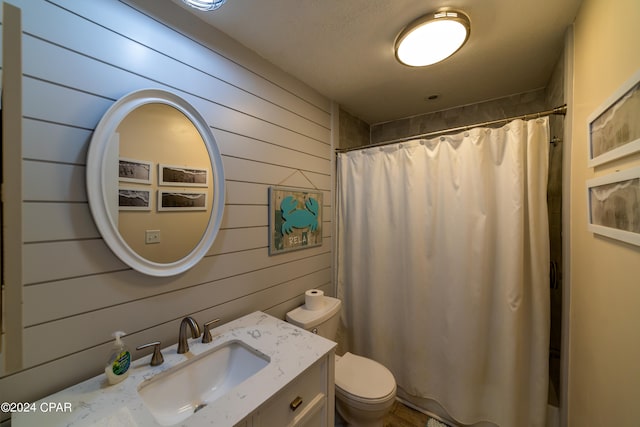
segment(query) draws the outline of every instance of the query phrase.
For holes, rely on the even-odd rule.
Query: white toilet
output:
[[[385,367],[376,361],[347,352],[342,356],[336,356],[335,363],[335,385],[336,407],[339,414],[351,427],[382,427],[384,417],[393,405],[396,394],[396,382],[391,372]],[[324,296],[323,307],[317,310],[309,310],[303,305],[287,313],[286,317],[288,322],[329,339],[335,340],[339,322],[341,302],[339,299]]]

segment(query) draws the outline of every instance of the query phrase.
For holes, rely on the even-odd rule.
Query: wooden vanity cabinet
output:
[[[308,368],[300,375],[284,387],[249,416],[235,427],[334,427],[334,354],[332,350]]]

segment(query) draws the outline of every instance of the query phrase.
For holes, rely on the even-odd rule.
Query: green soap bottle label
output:
[[[121,375],[125,373],[129,369],[131,358],[129,351],[123,351],[119,353],[112,365],[112,370],[115,375]]]

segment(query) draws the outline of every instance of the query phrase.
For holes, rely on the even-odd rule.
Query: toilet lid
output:
[[[376,361],[347,352],[336,361],[335,370],[335,384],[342,391],[350,395],[356,400],[378,400],[383,399],[395,392],[396,386],[395,380],[391,372],[385,367]]]

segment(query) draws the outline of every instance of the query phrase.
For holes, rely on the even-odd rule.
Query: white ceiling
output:
[[[181,0],[173,0],[271,62],[341,105],[345,110],[371,124],[455,107],[544,88],[562,51],[565,31],[573,21],[582,0],[459,0],[452,2],[441,0],[230,0],[218,10],[211,12],[200,12],[182,4]],[[421,68],[405,67],[395,60],[393,49],[396,36],[411,21],[442,6],[454,7],[467,12],[471,21],[471,35],[466,45],[453,56],[439,64]],[[437,100],[429,101],[424,98],[434,94],[440,95]]]

